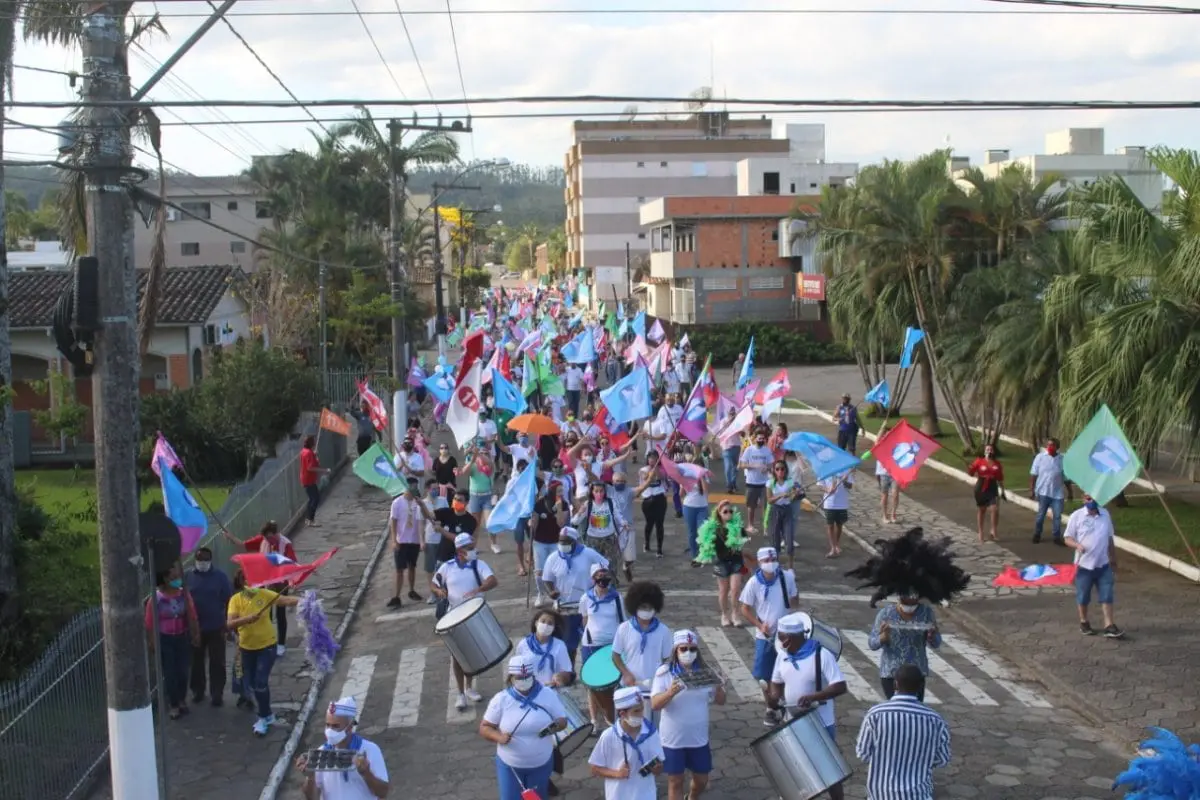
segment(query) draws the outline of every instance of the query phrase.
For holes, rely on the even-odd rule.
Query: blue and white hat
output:
[[[331,703],[327,712],[337,717],[353,720],[357,717],[357,704],[354,697],[344,697]]]
[[[637,687],[623,687],[614,692],[614,706],[617,711],[633,708],[643,704],[643,699],[641,693]]]
[[[454,545],[456,549],[470,548],[474,544],[474,540],[470,533],[459,533],[454,540]]]

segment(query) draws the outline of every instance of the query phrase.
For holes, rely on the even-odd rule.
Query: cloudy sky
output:
[[[1200,16],[1034,12],[986,0],[450,0],[462,71],[461,85],[445,0],[240,0],[229,16],[234,27],[300,99],[422,100],[470,97],[601,94],[678,97],[711,83],[717,97],[789,99],[1192,100],[1200,66],[1194,47]],[[1041,152],[1045,132],[1066,127],[1104,126],[1108,151],[1122,145],[1200,146],[1200,113],[1191,111],[862,113],[771,114],[780,120],[826,123],[828,160],[868,163],[887,157],[903,159],[945,144],[978,162],[985,148],[1009,148],[1016,154]],[[183,108],[160,111],[164,123],[287,120],[278,124],[171,125],[164,130],[164,156],[176,168],[204,176],[242,171],[251,155],[310,145],[312,124],[301,109]],[[574,103],[555,105],[475,104],[474,135],[462,137],[463,155],[559,166],[569,141],[570,120],[580,113],[621,112],[623,105]],[[286,93],[224,25],[217,24],[150,95],[154,99],[286,100]],[[201,22],[209,6],[190,0],[137,2],[138,14],[161,13],[169,35],[146,38],[130,59],[136,86]],[[76,96],[63,75],[16,69],[16,101],[69,101]],[[81,68],[79,51],[20,41],[14,60],[19,66],[68,71]],[[10,128],[5,135],[9,159],[52,156],[56,138],[48,133]],[[60,109],[14,108],[10,115],[22,124],[53,125],[66,114]],[[549,10],[594,12],[605,7],[665,11],[670,13],[544,13]],[[638,114],[655,117],[678,106],[642,103]],[[411,116],[413,109],[379,106],[375,117]],[[536,112],[566,114],[557,118],[484,118]],[[347,115],[348,108],[313,109],[322,120]],[[441,107],[446,116],[465,113],[462,105]],[[428,102],[416,110],[430,116],[438,111]],[[917,10],[987,12],[983,13],[910,13]],[[827,13],[834,8],[872,13]]]

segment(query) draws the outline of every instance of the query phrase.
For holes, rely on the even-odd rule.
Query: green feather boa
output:
[[[716,560],[716,540],[720,523],[715,512],[700,526],[697,536],[697,540],[699,548],[697,561],[701,563],[711,563]],[[725,544],[729,550],[739,552],[747,539],[742,535],[743,527],[743,516],[735,509],[726,527]]]

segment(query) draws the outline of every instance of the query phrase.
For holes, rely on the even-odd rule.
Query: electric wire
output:
[[[411,50],[418,71],[430,98],[434,99],[434,94],[422,64],[415,45],[414,39],[411,33],[404,14],[401,10],[399,0],[393,0],[397,14],[400,20]],[[435,103],[435,109],[440,114],[440,108]]]
[[[1097,2],[1093,0],[982,0],[986,2],[1016,6],[1046,8],[1084,10],[1093,12],[1110,13],[1127,13],[1135,11],[1146,14],[1191,15],[1200,14],[1200,8],[1170,5],[1146,5],[1117,2]]]
[[[467,97],[467,90],[465,84],[463,69],[458,45],[453,11],[451,5],[451,0],[445,0],[447,12],[447,15],[460,86],[465,101]],[[473,130],[469,134],[469,140],[472,151],[472,159],[476,158],[474,135]],[[469,116],[470,113],[470,107],[469,103],[465,103],[465,107]]]
[[[349,0],[356,13],[361,24],[377,55],[384,67],[392,82],[401,96],[407,98],[406,94],[400,85],[391,67],[384,56],[368,24],[359,7],[357,0]]]

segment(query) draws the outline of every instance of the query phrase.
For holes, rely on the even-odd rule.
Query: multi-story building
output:
[[[172,208],[167,210],[166,261],[167,267],[185,267],[215,265],[237,266],[248,273],[255,269],[252,240],[257,239],[261,230],[273,224],[272,214],[261,190],[244,176],[202,176],[170,175],[167,180],[167,199],[185,209],[188,214]],[[135,222],[135,263],[143,267],[149,264],[154,237],[153,222],[148,227],[139,220]]]
[[[736,195],[743,196],[776,195],[803,196],[820,194],[822,186],[844,186],[858,174],[857,163],[831,163],[826,161],[825,128],[824,124],[787,124],[784,128],[790,151],[784,156],[748,158],[737,163]]]
[[[1164,184],[1163,174],[1150,162],[1144,146],[1127,146],[1118,148],[1115,153],[1105,153],[1105,131],[1101,128],[1070,128],[1045,134],[1045,154],[1012,157],[1008,149],[993,149],[985,152],[984,161],[979,167],[985,177],[994,178],[1011,165],[1021,165],[1035,182],[1052,175],[1059,177],[1059,189],[1064,190],[1072,186],[1086,187],[1101,177],[1119,175],[1146,207],[1161,212]],[[953,177],[960,182],[970,165],[968,157],[953,157],[948,166]]]

